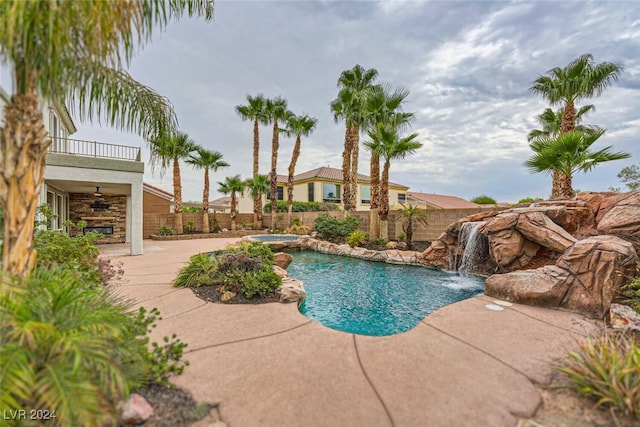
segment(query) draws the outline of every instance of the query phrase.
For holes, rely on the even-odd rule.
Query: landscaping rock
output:
[[[140,394],[132,393],[127,401],[122,402],[118,405],[120,421],[123,425],[137,425],[143,423],[153,415],[153,408]]]
[[[280,303],[300,302],[306,297],[306,293],[303,282],[297,279],[287,277],[283,279],[282,284],[278,287],[277,291],[280,295]]]
[[[225,291],[220,297],[220,301],[224,303],[228,302],[237,295],[236,293],[229,291]]]
[[[640,315],[632,308],[625,305],[613,303],[610,307],[610,320],[612,328],[616,329],[627,330],[636,332],[640,332]]]
[[[541,212],[531,212],[519,215],[518,222],[516,226],[518,230],[522,233],[524,237],[544,247],[546,247],[556,252],[562,253],[569,247],[577,241],[577,240],[561,227],[553,222],[551,219]]]
[[[275,260],[275,265],[285,270],[287,269],[290,264],[293,260],[293,258],[290,254],[283,252],[278,252],[274,254]]]
[[[567,282],[568,272],[556,266],[546,266],[533,270],[524,270],[490,276],[485,282],[485,295],[516,303],[555,308],[559,307],[569,286]]]

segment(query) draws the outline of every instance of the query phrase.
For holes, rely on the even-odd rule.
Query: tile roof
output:
[[[471,202],[456,196],[441,195],[416,192],[408,192],[407,194],[408,198],[431,205],[438,208],[448,209],[478,208],[477,204]]]
[[[343,182],[343,174],[341,169],[326,167],[320,167],[309,171],[304,172],[294,176],[294,182],[316,178]],[[357,178],[359,182],[370,182],[370,177],[362,174],[358,173]],[[407,186],[397,183],[389,182],[389,185],[399,187],[408,188]],[[284,181],[286,183],[286,176]]]
[[[149,184],[145,182],[143,182],[143,190],[145,190],[160,197],[164,198],[168,200],[172,200],[174,196],[173,193],[171,193],[160,188]]]

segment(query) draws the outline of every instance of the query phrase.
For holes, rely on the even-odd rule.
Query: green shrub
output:
[[[195,232],[196,228],[195,227],[195,222],[193,221],[189,221],[184,228],[184,231],[188,233],[192,233]]]
[[[221,229],[214,214],[213,216],[209,216],[209,227],[210,233],[218,233]]]
[[[486,195],[481,195],[470,200],[472,201],[470,202],[482,205],[489,204],[489,205],[493,205],[497,204],[496,200]]]
[[[348,242],[349,246],[354,247],[359,246],[367,242],[367,234],[362,231],[358,230],[355,230],[355,231],[351,233],[347,239],[347,244]]]
[[[276,290],[282,282],[282,278],[275,273],[272,268],[264,268],[260,271],[252,274],[248,274],[244,277],[244,281],[242,291],[247,298],[250,298],[257,294],[257,295],[264,296]]]
[[[217,260],[205,253],[201,253],[191,257],[189,263],[185,266],[181,268],[176,278],[173,282],[174,286],[181,287],[198,287],[204,285],[208,285],[213,283],[212,276],[216,271],[217,265]]]
[[[172,235],[174,234],[174,230],[169,227],[165,225],[161,225],[158,229],[157,228],[156,235],[161,236],[165,236]]]
[[[272,264],[275,258],[274,254],[269,247],[269,246],[260,242],[242,242],[238,245],[231,245],[226,248],[226,251],[230,253],[242,253],[246,254],[249,258],[260,258],[264,262]]]
[[[636,312],[640,314],[640,275],[633,280],[622,287],[623,303],[628,305],[632,307]],[[636,276],[640,271],[640,262],[637,267]]]
[[[606,332],[596,339],[589,339],[581,344],[578,351],[570,353],[568,360],[565,365],[559,368],[571,383],[571,388],[581,395],[596,399],[596,406],[604,405],[628,415],[633,415],[640,422],[640,350],[632,337],[628,334],[616,334]]]
[[[0,366],[2,374],[0,381],[0,406],[6,411],[27,408],[55,411],[55,423],[61,425],[98,425],[110,414],[114,414],[116,402],[127,397],[130,390],[142,384],[146,378],[145,348],[137,337],[137,328],[130,310],[131,304],[103,287],[86,288],[72,272],[56,267],[51,270],[35,269],[26,283],[10,282],[6,277],[0,288]]]
[[[335,218],[327,214],[323,213],[316,218],[314,223],[315,229],[324,239],[342,242],[352,233],[358,228],[359,220],[351,215],[343,219]]]
[[[400,232],[398,235],[398,239],[400,242],[404,242],[406,239],[406,233],[404,232]]]
[[[340,205],[335,203],[311,202],[294,201],[292,205],[292,212],[315,212],[340,211]],[[277,212],[284,213],[288,212],[288,205],[286,201],[277,201]],[[263,210],[266,214],[271,212],[271,203],[267,202],[264,206]]]
[[[386,239],[382,238],[375,238],[371,243],[373,246],[381,248],[384,248],[388,242]]]
[[[46,269],[58,266],[75,274],[82,283],[89,285],[105,284],[109,277],[103,277],[102,269],[108,269],[109,261],[102,261],[102,268],[98,261],[99,250],[94,243],[102,236],[98,233],[92,232],[85,235],[80,235],[72,237],[66,233],[55,230],[43,230],[35,232],[34,245],[38,255],[35,267]]]
[[[535,198],[528,197],[521,199],[516,203],[519,204],[529,204],[534,202],[543,201],[544,199],[537,197]]]

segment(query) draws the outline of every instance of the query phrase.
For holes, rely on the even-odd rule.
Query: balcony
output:
[[[122,145],[91,141],[54,137],[48,151],[50,153],[99,158],[124,160],[140,162],[141,158],[141,151],[139,147],[128,146]]]

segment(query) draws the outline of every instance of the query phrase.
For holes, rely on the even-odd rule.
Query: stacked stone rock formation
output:
[[[488,237],[489,253],[483,264],[476,266],[477,273],[492,274],[486,281],[485,294],[514,302],[565,309],[582,313],[592,318],[602,318],[608,310],[613,298],[623,284],[635,273],[640,249],[640,192],[627,193],[581,193],[572,200],[543,202],[526,207],[518,207],[502,211],[477,214],[462,219],[453,224],[423,253],[418,257],[421,264],[436,268],[455,269],[460,249],[458,235],[463,223],[474,221],[486,221],[480,231]]]

